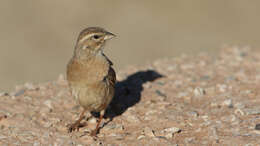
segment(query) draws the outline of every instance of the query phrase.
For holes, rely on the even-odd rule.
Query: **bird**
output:
[[[83,107],[83,111],[82,111],[78,120],[74,123],[69,125],[68,132],[79,130],[80,122],[85,118],[84,114],[87,112],[99,112],[100,114],[97,124],[95,129],[91,131],[90,136],[96,136],[101,122],[105,113],[105,111],[110,103],[113,97],[115,92],[116,74],[113,68],[113,63],[103,52],[106,42],[117,36],[112,33],[107,31],[103,28],[99,27],[88,27],[80,32],[75,46],[73,55],[68,64],[67,65],[67,69],[66,71],[68,84],[72,95],[80,106]]]

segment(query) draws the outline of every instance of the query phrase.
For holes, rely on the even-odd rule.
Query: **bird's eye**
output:
[[[101,37],[98,35],[94,35],[93,38],[95,39],[99,39]]]

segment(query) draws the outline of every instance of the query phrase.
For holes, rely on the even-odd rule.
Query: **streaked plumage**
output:
[[[112,67],[112,63],[103,53],[103,48],[105,44],[106,40],[110,39],[116,35],[111,34],[113,33],[108,32],[102,28],[96,27],[91,27],[82,31],[79,36],[77,42],[72,59],[69,62],[67,66],[67,78],[72,94],[76,100],[84,109],[79,120],[68,128],[70,132],[78,128],[81,119],[83,119],[85,111],[101,112],[101,116],[96,129],[92,133],[92,135],[95,135],[100,122],[104,114],[105,110],[111,101],[114,95],[115,89],[116,75],[114,70]]]

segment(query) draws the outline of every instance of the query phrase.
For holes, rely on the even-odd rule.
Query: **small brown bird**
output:
[[[98,129],[107,107],[111,101],[114,95],[115,88],[116,76],[114,69],[112,67],[112,62],[107,58],[103,52],[104,46],[107,41],[116,36],[102,28],[98,27],[90,27],[85,29],[80,33],[75,47],[74,54],[72,58],[69,62],[67,66],[67,78],[72,94],[80,105],[84,109],[80,115],[80,117],[74,124],[70,125],[68,131],[71,132],[77,129],[78,130],[80,125],[80,121],[84,118],[85,111],[94,112],[100,112],[100,117],[98,121],[95,129],[91,133],[92,136],[96,136]]]

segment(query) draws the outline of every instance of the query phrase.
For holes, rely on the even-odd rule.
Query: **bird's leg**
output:
[[[105,110],[103,110],[100,112],[100,116],[95,129],[92,131],[91,132],[91,136],[96,136],[97,132],[98,134],[99,126],[102,120],[105,113]]]
[[[85,108],[81,113],[79,119],[74,123],[69,126],[68,131],[69,132],[71,132],[77,129],[77,132],[79,130],[79,126],[81,121],[84,117],[84,115],[86,111]]]

